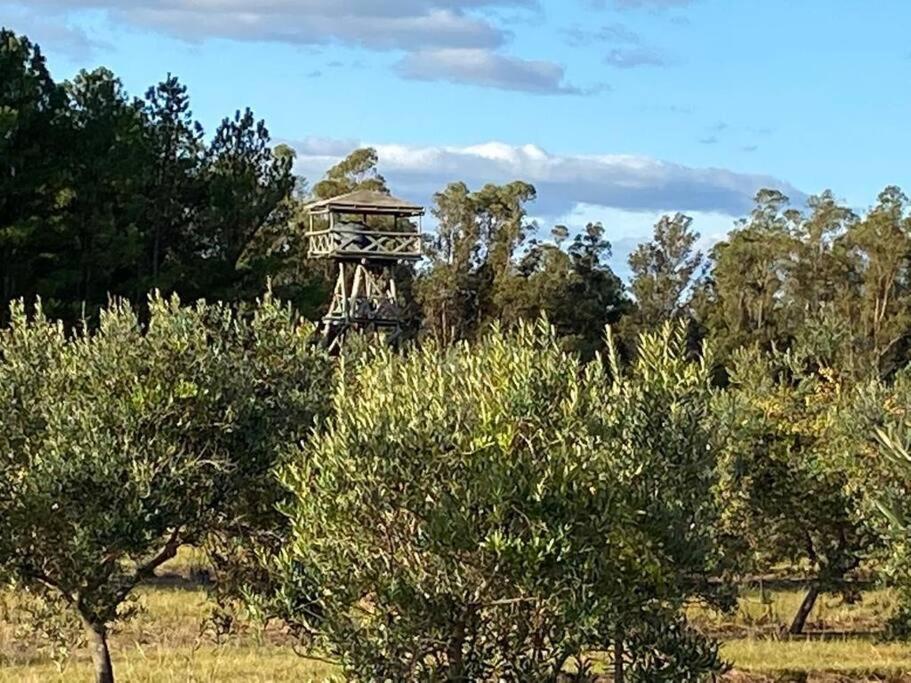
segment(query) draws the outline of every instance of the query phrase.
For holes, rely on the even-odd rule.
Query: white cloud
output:
[[[196,0],[186,0],[175,7],[171,3],[119,9],[115,16],[134,24],[162,30],[182,38],[197,39],[216,37],[238,40],[259,40],[299,44],[319,44],[333,41],[379,50],[399,49],[406,50],[440,46],[455,47],[492,48],[505,42],[505,33],[491,23],[456,10],[429,6],[413,13],[397,13],[366,11],[355,13],[338,6],[311,9],[305,5],[262,9],[236,8],[229,2],[213,2],[214,6],[204,6]],[[381,8],[386,3],[375,3]]]
[[[546,94],[582,94],[580,89],[564,84],[564,68],[552,62],[520,59],[481,49],[440,49],[420,51],[408,54],[397,65],[397,70],[403,77],[414,80],[441,80],[504,89]]]
[[[316,158],[337,159],[345,156],[358,146],[358,141],[349,139],[338,139],[314,136],[310,136],[300,141],[296,141],[293,145],[298,154],[310,158]]]
[[[316,45],[334,43],[379,51],[393,50],[406,53],[396,67],[404,77],[419,80],[439,80],[520,91],[578,95],[581,91],[563,84],[563,66],[554,62],[522,59],[505,55],[499,51],[511,37],[510,31],[492,18],[491,9],[506,8],[534,11],[539,0],[255,0],[146,0],[7,0],[8,5],[40,22],[69,18],[84,10],[98,10],[117,23],[155,31],[193,42],[214,38],[242,41],[264,41],[298,45]]]
[[[466,147],[375,144],[380,160],[380,170],[387,177],[394,192],[412,200],[429,203],[434,193],[450,182],[462,180],[474,189],[488,182],[503,183],[518,179],[533,183],[539,191],[534,213],[554,218],[565,215],[581,204],[638,212],[695,211],[736,216],[744,215],[750,210],[755,192],[764,186],[780,189],[796,203],[803,202],[805,195],[786,182],[767,175],[746,173],[717,168],[697,168],[643,156],[625,155],[562,155],[550,153],[534,145],[512,146],[498,141]],[[293,145],[299,150],[298,170],[312,181],[322,176],[326,169],[345,155],[314,154],[308,145]]]
[[[433,194],[453,181],[463,181],[475,190],[487,183],[501,183],[522,179],[535,185],[539,197],[529,208],[530,217],[538,221],[545,239],[552,224],[565,224],[575,233],[589,222],[603,222],[612,247],[611,265],[621,277],[629,277],[628,256],[639,244],[651,238],[654,225],[663,214],[681,211],[693,217],[693,228],[702,235],[696,247],[705,253],[733,227],[735,219],[749,212],[755,192],[762,187],[780,188],[798,205],[806,199],[804,194],[789,184],[769,176],[708,168],[696,168],[640,156],[622,155],[554,155],[534,145],[515,146],[494,142],[464,147],[425,147],[391,144],[374,144],[380,160],[379,169],[396,195],[431,206]],[[301,143],[291,143],[298,151],[297,171],[314,182],[357,145],[347,142],[311,138]],[[433,226],[432,216],[426,226]]]
[[[102,47],[103,43],[89,36],[84,29],[69,22],[63,16],[41,16],[18,4],[12,5],[0,2],[0,25],[27,36],[33,41],[41,45],[51,45],[61,53],[73,59],[84,59],[90,56],[96,48]]]
[[[244,40],[269,40],[306,44],[317,44],[333,40],[361,45],[374,49],[412,49],[430,46],[461,47],[492,47],[505,41],[505,31],[486,20],[469,14],[470,10],[502,6],[533,6],[533,0],[336,0],[151,0],[144,2],[124,0],[19,0],[19,6],[63,12],[85,9],[104,9],[115,19],[138,26],[162,30],[184,38],[201,39],[216,37]]]

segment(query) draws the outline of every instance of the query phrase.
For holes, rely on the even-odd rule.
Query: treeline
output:
[[[759,191],[754,208],[708,256],[700,253],[690,217],[667,215],[631,256],[628,287],[610,270],[606,229],[593,223],[575,236],[563,225],[545,232],[526,215],[536,189],[521,181],[474,190],[455,182],[436,194],[425,265],[399,273],[413,343],[398,351],[365,351],[354,337],[338,362],[310,342],[331,273],[305,258],[302,213],[305,202],[361,188],[387,190],[374,150],[356,150],[310,188],[292,173],[293,151],[271,146],[267,130],[250,112],[228,117],[208,139],[191,115],[186,90],[172,77],[135,100],[103,69],[58,84],[49,76],[38,47],[6,30],[0,38],[0,416],[0,575],[40,603],[41,627],[48,633],[56,615],[73,615],[92,641],[100,680],[113,680],[105,640],[112,625],[128,615],[131,592],[186,543],[206,548],[219,577],[214,590],[223,607],[281,618],[310,651],[336,660],[351,680],[555,680],[562,670],[591,676],[591,652],[607,652],[619,680],[699,680],[723,669],[716,645],[688,626],[683,607],[693,599],[728,608],[741,577],[785,569],[807,583],[807,597],[790,628],[799,633],[820,592],[858,599],[857,579],[881,579],[909,591],[908,535],[911,290],[911,220],[902,191],[888,187],[862,216],[824,192],[797,209],[775,190]],[[910,600],[889,626],[895,636],[910,632]]]
[[[0,302],[41,297],[46,311],[70,323],[97,322],[97,311],[114,295],[141,307],[149,290],[178,294],[185,301],[251,302],[271,280],[272,289],[310,319],[318,318],[327,302],[331,276],[324,265],[306,260],[303,213],[306,202],[362,188],[389,191],[373,149],[356,150],[311,187],[292,173],[294,151],[285,146],[272,148],[266,126],[248,111],[226,118],[209,138],[192,116],[187,89],[172,77],[149,89],[144,98],[130,98],[110,71],[81,72],[72,82],[54,82],[38,47],[6,30],[0,37],[0,159]],[[589,356],[602,347],[601,330],[614,325],[630,357],[636,334],[672,319],[688,319],[693,349],[703,337],[710,339],[726,362],[733,350],[750,344],[785,350],[802,336],[831,337],[830,352],[839,354],[837,364],[858,376],[872,371],[888,377],[909,360],[911,227],[906,196],[897,188],[887,187],[862,217],[825,192],[796,209],[779,191],[761,190],[754,208],[708,256],[695,249],[699,236],[685,214],[667,215],[655,226],[654,236],[629,256],[631,279],[627,287],[609,267],[611,248],[604,225],[591,223],[574,236],[564,225],[545,230],[527,218],[535,187],[518,181],[474,190],[456,181],[437,193],[431,210],[439,227],[428,236],[426,263],[399,273],[412,338],[474,339],[495,322],[507,326],[546,314],[568,347]]]
[[[68,321],[96,320],[97,310],[113,295],[140,302],[151,288],[174,291],[189,299],[208,297],[235,301],[253,297],[276,264],[266,262],[279,253],[259,244],[271,240],[270,231],[288,220],[283,208],[295,188],[290,151],[273,150],[265,125],[248,110],[226,117],[208,139],[190,112],[186,88],[172,77],[149,89],[143,98],[130,98],[115,75],[103,68],[80,73],[71,81],[57,84],[49,74],[39,47],[5,29],[0,36],[0,299],[42,297],[48,310]]]

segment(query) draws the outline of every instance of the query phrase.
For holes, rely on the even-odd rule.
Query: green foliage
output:
[[[853,446],[850,457],[844,463],[854,489],[862,499],[862,513],[886,542],[882,566],[884,578],[900,589],[901,605],[890,621],[888,635],[903,639],[911,638],[911,501],[911,456],[909,452],[909,417],[911,413],[911,378],[904,369],[891,384],[876,379],[858,387],[845,403],[840,415],[844,431]]]
[[[719,655],[719,644],[706,638],[683,619],[679,618],[652,619],[647,619],[625,634],[627,650],[633,654],[625,664],[625,673],[628,680],[652,683],[679,683],[704,681],[708,679],[707,673],[720,671],[726,668]]]
[[[40,266],[45,240],[40,231],[43,226],[41,218],[52,212],[57,202],[63,179],[55,159],[55,151],[64,143],[59,124],[65,109],[65,91],[50,77],[41,49],[27,39],[0,28],[0,129],[0,251],[0,305],[19,293],[32,296],[35,290],[34,273]]]
[[[888,376],[908,362],[909,304],[911,273],[911,221],[907,209],[907,198],[896,187],[888,187],[880,194],[877,205],[862,219],[836,201],[830,190],[808,200],[809,214],[786,208],[789,200],[778,192],[764,190],[757,194],[755,211],[713,249],[713,269],[698,299],[699,317],[725,358],[736,349],[756,343],[761,349],[787,348],[822,321],[830,328],[842,327],[838,340],[839,368],[854,379],[865,379],[872,371]]]
[[[279,493],[270,472],[287,442],[302,437],[323,408],[329,364],[310,342],[312,329],[268,297],[248,315],[239,316],[223,305],[182,307],[176,299],[154,298],[149,301],[150,319],[144,326],[126,303],[115,303],[103,311],[97,333],[81,330],[70,336],[38,308],[30,318],[21,303],[13,306],[10,327],[0,333],[0,523],[0,572],[31,590],[55,592],[79,616],[90,633],[103,638],[110,624],[121,618],[124,601],[136,585],[172,556],[182,543],[200,543],[214,535],[239,533],[274,506]]]
[[[200,297],[251,302],[278,269],[258,235],[286,218],[285,205],[295,185],[289,156],[272,153],[267,127],[247,110],[223,121],[208,144],[192,114],[186,89],[174,76],[149,89],[144,99],[131,98],[113,73],[104,68],[79,72],[71,82],[56,84],[49,74],[39,49],[24,39],[4,29],[0,38],[0,159],[0,303],[4,308],[11,299],[42,297],[47,312],[72,324],[87,318],[92,320],[111,295],[125,297],[140,307],[148,290],[156,288],[193,300]],[[314,286],[307,278],[297,283],[305,290]],[[305,300],[306,292],[294,292]]]
[[[629,374],[610,379],[599,361],[583,365],[560,350],[552,328],[522,325],[514,336],[493,332],[474,345],[462,343],[444,348],[432,341],[404,356],[384,351],[344,373],[333,400],[333,417],[282,471],[295,500],[285,508],[293,523],[293,539],[284,569],[300,582],[284,594],[296,600],[296,623],[340,661],[351,679],[554,680],[570,657],[579,659],[619,638],[653,639],[654,648],[630,651],[646,681],[652,669],[647,651],[693,650],[694,633],[670,630],[646,638],[644,623],[675,623],[684,598],[711,593],[704,579],[712,549],[714,455],[704,426],[709,396],[707,365],[685,361],[682,334],[666,331],[645,337],[639,361]],[[691,658],[690,673],[718,670],[718,657]]]
[[[530,321],[544,314],[555,328],[565,348],[578,352],[585,358],[590,358],[604,346],[601,332],[606,326],[618,323],[631,306],[622,283],[608,265],[612,245],[604,238],[605,228],[599,223],[590,223],[563,248],[559,225],[554,230],[555,245],[532,240],[528,249],[506,280],[499,296],[499,320],[513,325],[522,320]]]
[[[702,253],[694,250],[699,234],[691,230],[692,218],[679,213],[673,216],[663,216],[655,226],[653,241],[641,245],[629,256],[629,263],[632,274],[630,289],[636,301],[637,322],[641,328],[648,329],[653,328],[668,320],[677,319],[689,311],[689,299],[700,284],[698,271],[703,262]]]
[[[798,210],[777,190],[758,191],[754,210],[703,261],[691,220],[680,213],[661,218],[651,239],[632,251],[629,293],[610,267],[609,232],[596,222],[575,233],[559,225],[543,240],[528,212],[537,190],[521,180],[472,190],[457,181],[436,194],[426,264],[395,266],[409,333],[429,341],[406,355],[372,355],[350,342],[339,363],[345,370],[332,408],[341,411],[284,472],[290,491],[271,478],[281,451],[331,407],[317,399],[331,386],[328,363],[307,345],[310,331],[269,300],[255,309],[202,306],[188,310],[156,297],[146,310],[145,292],[155,288],[184,298],[250,303],[267,282],[308,317],[317,317],[328,293],[329,266],[308,262],[303,228],[307,202],[361,189],[389,192],[375,149],[355,149],[312,187],[293,175],[294,151],[285,145],[272,149],[268,129],[248,110],[238,110],[207,136],[193,115],[187,88],[171,75],[136,99],[107,68],[80,72],[69,82],[54,82],[37,45],[4,29],[0,45],[0,301],[44,302],[31,320],[18,303],[0,342],[0,565],[50,613],[60,598],[97,631],[113,621],[131,588],[185,540],[206,545],[219,577],[217,592],[226,603],[241,597],[265,616],[278,616],[340,656],[354,676],[410,678],[439,674],[547,678],[565,663],[594,649],[623,645],[629,677],[676,680],[718,667],[717,650],[676,619],[682,597],[708,593],[703,575],[729,570],[766,572],[782,563],[805,572],[814,589],[854,595],[847,581],[863,561],[911,593],[908,417],[911,405],[911,214],[901,189],[886,186],[871,209],[859,216],[826,190]],[[645,332],[628,374],[587,361],[604,351],[604,326],[618,328],[625,352]],[[720,351],[709,427],[719,451],[706,448],[705,361],[690,365],[703,335]],[[543,316],[553,327],[532,332],[527,323]],[[677,332],[654,333],[666,321],[681,322]],[[107,308],[111,296],[132,302]]]
[[[545,314],[558,330],[566,346],[590,357],[602,345],[601,331],[606,325],[616,323],[629,306],[621,281],[609,268],[610,247],[602,224],[590,224],[564,247],[569,231],[561,225],[552,231],[553,243],[529,239],[538,227],[526,220],[526,204],[535,198],[535,188],[521,181],[502,185],[489,185],[473,193],[462,183],[453,183],[435,196],[434,216],[439,220],[438,231],[428,242],[430,265],[415,282],[415,296],[421,307],[423,332],[445,343],[461,339],[475,339],[495,322],[511,328],[521,321],[532,321]]]
[[[767,571],[772,566],[784,564],[805,569],[817,590],[842,592],[850,597],[853,593],[844,580],[876,545],[877,538],[861,513],[860,496],[852,490],[844,460],[851,447],[850,440],[838,439],[838,413],[844,381],[832,367],[815,365],[818,358],[801,347],[791,352],[763,354],[755,349],[735,351],[728,389],[715,395],[716,432],[721,444],[719,495],[724,512],[720,533],[729,542],[729,555],[743,572]],[[802,619],[797,619],[792,628],[802,630]]]
[[[358,190],[367,190],[376,191],[388,194],[389,190],[383,177],[376,169],[378,158],[376,150],[368,147],[355,150],[344,159],[328,170],[325,177],[314,186],[313,194],[316,199],[327,199]]]

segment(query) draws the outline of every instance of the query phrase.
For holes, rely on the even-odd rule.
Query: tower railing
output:
[[[409,259],[419,259],[422,253],[422,238],[419,232],[408,232],[361,230],[346,228],[331,228],[308,233],[308,256],[316,258],[363,258],[389,260]]]

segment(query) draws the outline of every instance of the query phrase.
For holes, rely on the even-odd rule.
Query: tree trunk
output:
[[[154,229],[153,247],[152,266],[152,285],[154,289],[159,287],[158,281],[160,254],[160,239],[161,230],[158,221],[156,221]]]
[[[447,649],[448,671],[447,680],[453,682],[465,680],[464,673],[464,662],[463,647],[465,639],[465,624],[463,620],[456,624],[455,631],[450,641]]]
[[[625,679],[624,664],[624,648],[622,636],[618,635],[615,639],[614,644],[614,683],[624,683]]]
[[[806,621],[814,606],[819,593],[819,588],[815,585],[811,585],[795,616],[789,629],[789,634],[794,635],[802,634]]]
[[[86,628],[95,669],[95,679],[96,683],[114,683],[114,675],[107,640],[107,632],[104,625],[91,624],[87,623]]]

